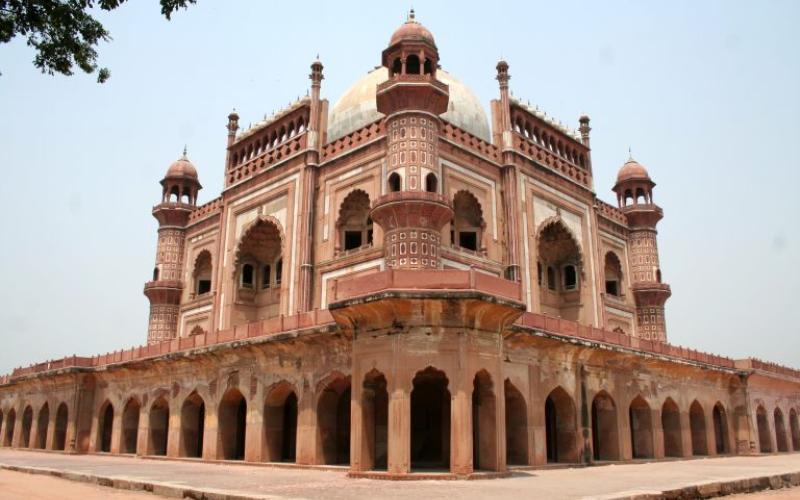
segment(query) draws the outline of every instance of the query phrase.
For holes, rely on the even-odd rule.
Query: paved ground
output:
[[[25,473],[0,470],[0,497],[4,500],[50,500],[54,499],[67,500],[83,500],[98,499],[121,500],[154,500],[161,497],[155,497],[151,494],[142,492],[135,492],[119,490],[46,476],[32,475]]]
[[[736,457],[568,469],[542,470],[518,472],[506,479],[463,481],[430,480],[397,482],[347,478],[344,472],[237,465],[223,465],[140,459],[125,457],[87,455],[77,456],[0,449],[0,464],[43,468],[122,479],[146,480],[155,484],[165,484],[224,492],[262,496],[266,498],[319,499],[333,500],[359,498],[394,500],[423,498],[427,499],[468,500],[483,498],[539,498],[558,499],[609,498],[647,492],[655,492],[701,483],[772,475],[800,471],[800,453],[752,457]],[[793,496],[766,496],[765,500],[800,497],[799,490],[788,490]],[[44,476],[30,476],[37,485]]]

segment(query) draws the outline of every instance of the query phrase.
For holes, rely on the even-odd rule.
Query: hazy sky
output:
[[[471,87],[485,105],[498,94],[494,66],[501,56],[510,63],[512,91],[573,127],[582,112],[591,115],[595,187],[601,198],[612,202],[611,185],[630,148],[658,184],[653,195],[666,214],[658,229],[663,277],[674,293],[665,308],[670,342],[734,357],[754,356],[800,367],[800,182],[800,2],[669,1],[659,2],[433,2],[414,0],[417,16],[435,35],[443,67]],[[0,374],[18,366],[66,355],[92,355],[145,342],[149,303],[141,292],[154,264],[157,225],[150,212],[160,196],[159,180],[186,143],[203,185],[200,203],[218,196],[222,185],[227,113],[235,106],[245,127],[307,92],[309,65],[318,52],[326,68],[322,94],[333,104],[347,87],[377,64],[393,30],[405,20],[406,2],[226,2],[205,0],[167,21],[160,16],[158,1],[135,1],[102,18],[114,40],[100,47],[100,64],[111,68],[112,79],[100,86],[93,76],[42,76],[30,63],[35,54],[20,40],[0,46],[0,235],[0,305]]]

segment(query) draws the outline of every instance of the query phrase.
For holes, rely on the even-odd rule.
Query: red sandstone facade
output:
[[[510,465],[578,464],[648,458],[800,451],[800,372],[754,360],[733,360],[668,345],[663,308],[671,293],[659,265],[656,226],[664,213],[653,201],[654,183],[643,166],[629,158],[616,181],[617,208],[599,200],[593,190],[589,117],[582,116],[575,132],[509,96],[509,64],[498,62],[499,98],[491,102],[491,126],[480,103],[465,86],[441,68],[434,37],[411,16],[392,36],[379,67],[355,84],[331,110],[320,94],[324,68],[318,60],[311,65],[311,94],[243,132],[235,112],[229,115],[224,193],[217,199],[197,207],[198,172],[185,155],[169,167],[153,214],[159,225],[155,269],[144,290],[151,304],[147,346],[87,358],[67,358],[16,370],[0,384],[0,445],[89,453],[129,453],[215,460],[348,465],[352,474],[412,477],[422,471],[447,471],[462,478],[480,471],[504,475]]]

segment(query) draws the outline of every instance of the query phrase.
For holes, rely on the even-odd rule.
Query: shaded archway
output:
[[[283,232],[279,221],[269,216],[262,216],[247,227],[243,232],[236,249],[235,270],[236,281],[234,323],[241,324],[268,319],[279,316],[283,269]]]
[[[608,393],[604,391],[600,391],[593,399],[591,412],[594,459],[598,461],[619,460],[619,440],[617,422],[617,410],[614,401]]]
[[[668,457],[683,457],[682,437],[680,413],[677,405],[671,398],[667,398],[662,407],[661,415],[661,419],[664,441],[664,454]]]
[[[482,235],[485,224],[481,206],[477,198],[470,191],[462,190],[456,193],[453,199],[454,216],[451,228],[451,244],[460,248],[477,252],[482,250],[483,246],[482,239]]]
[[[622,268],[619,257],[612,251],[608,251],[605,256],[604,274],[605,278],[605,290],[606,294],[618,297],[623,294],[622,283]]]
[[[121,453],[134,454],[137,452],[139,423],[141,411],[141,406],[137,399],[131,397],[124,407],[122,417]]]
[[[271,388],[266,396],[264,408],[264,434],[266,453],[265,459],[270,462],[295,462],[296,456],[298,402],[296,394],[292,386],[287,382],[280,382]]]
[[[730,453],[728,429],[727,414],[724,408],[720,402],[717,402],[713,409],[712,416],[714,428],[715,442],[715,449],[717,454],[725,454]]]
[[[654,456],[652,420],[651,415],[651,409],[643,397],[637,396],[631,403],[629,410],[629,418],[631,437],[631,442],[632,456],[634,459],[645,458],[651,458]]]
[[[546,454],[548,462],[574,463],[578,461],[577,440],[577,423],[575,406],[571,397],[562,387],[558,386],[550,392],[545,401],[545,422]]]
[[[21,429],[22,433],[21,438],[20,447],[29,448],[31,444],[30,439],[33,421],[33,411],[30,405],[25,408],[23,414],[22,423],[22,427]]]
[[[387,382],[385,376],[374,368],[364,378],[361,406],[362,414],[362,443],[361,460],[363,469],[385,470],[387,466],[388,448],[388,401]]]
[[[169,430],[169,406],[167,401],[162,396],[152,404],[149,416],[149,426],[148,451],[150,455],[163,456],[167,455],[167,450]]]
[[[68,420],[68,409],[66,403],[61,402],[57,409],[55,424],[54,440],[53,449],[56,450],[65,450],[66,446],[66,439]]]
[[[102,452],[110,452],[113,427],[114,413],[113,405],[108,400],[101,406],[98,418],[98,427],[96,443],[96,450]]]
[[[562,221],[557,219],[543,224],[537,236],[538,263],[546,270],[546,282],[540,280],[540,306],[543,313],[575,321],[580,320],[582,261],[580,247],[575,237]]]
[[[46,449],[47,438],[49,423],[49,406],[46,401],[39,411],[37,421],[36,448],[41,449]]]
[[[708,454],[707,442],[706,425],[704,410],[698,401],[694,400],[690,407],[690,429],[692,448],[692,454],[696,456]]]
[[[246,426],[247,416],[247,401],[237,388],[231,388],[224,394],[220,404],[218,414],[218,458],[226,460],[243,460],[245,452]]]
[[[336,251],[354,250],[373,244],[373,223],[369,216],[371,204],[369,196],[366,192],[360,189],[355,189],[346,196],[339,207],[339,215],[336,223],[338,240],[336,246]]]
[[[12,446],[13,442],[13,438],[16,421],[16,412],[13,408],[8,411],[6,418],[5,427],[5,432],[3,444],[7,447]]]
[[[527,416],[527,405],[523,395],[507,378],[504,385],[505,396],[506,450],[506,461],[508,465],[529,465],[529,457],[528,448],[529,442]]]
[[[205,426],[205,404],[203,399],[196,392],[192,392],[185,400],[181,409],[181,427],[179,452],[181,456],[192,458],[201,458],[203,453],[203,446]]]
[[[324,386],[319,397],[317,407],[317,425],[319,449],[321,459],[323,464],[349,464],[350,428],[350,407],[351,397],[350,378],[339,374]]]
[[[798,417],[797,412],[793,407],[789,413],[789,417],[791,436],[792,446],[794,451],[800,451],[800,424],[798,421]]]
[[[756,412],[759,443],[759,449],[761,453],[768,453],[772,452],[771,438],[770,433],[766,410],[763,406],[759,405]]]
[[[473,458],[473,466],[475,470],[498,470],[497,457],[496,405],[493,382],[487,370],[481,370],[475,376],[473,380],[472,408]]]
[[[448,390],[448,380],[444,372],[429,366],[415,375],[411,395],[411,420],[410,445],[411,465],[412,469],[449,469],[450,441],[450,394]]]
[[[210,292],[212,287],[212,269],[213,271],[211,253],[207,250],[202,250],[195,259],[194,268],[192,275],[194,279],[194,292],[197,297],[202,296]]]
[[[776,407],[773,413],[774,419],[774,425],[776,438],[777,452],[788,452],[788,442],[784,418],[781,409]]]

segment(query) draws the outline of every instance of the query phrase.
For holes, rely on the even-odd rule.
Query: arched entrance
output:
[[[38,414],[37,423],[37,438],[36,447],[40,449],[46,449],[47,436],[49,424],[49,407],[48,403],[44,403]]]
[[[789,452],[788,443],[785,424],[783,414],[779,407],[774,409],[774,423],[776,438],[777,452]]]
[[[159,456],[165,456],[167,453],[167,449],[169,429],[169,406],[167,401],[162,396],[152,404],[149,417],[149,438],[148,442],[149,454]]]
[[[443,372],[432,367],[428,367],[415,375],[411,395],[411,440],[411,469],[449,469],[450,457],[450,394],[448,390],[448,379]]]
[[[631,437],[631,443],[632,455],[633,459],[650,458],[654,457],[653,444],[653,437],[651,411],[649,406],[642,396],[637,396],[631,403],[629,410],[629,417]]]
[[[25,448],[29,448],[31,444],[30,442],[30,438],[33,420],[33,411],[31,406],[27,406],[23,413],[22,426],[21,447]]]
[[[504,385],[505,396],[506,448],[506,461],[508,465],[529,465],[529,459],[528,446],[529,442],[527,416],[527,405],[523,395],[507,378]]]
[[[13,440],[14,430],[16,418],[16,414],[15,409],[11,408],[8,412],[5,425],[4,446],[8,447],[12,446]]]
[[[600,391],[593,400],[591,413],[592,423],[592,436],[593,442],[594,460],[599,461],[619,460],[619,440],[617,424],[617,411],[615,403],[609,394],[604,391]]]
[[[246,424],[247,416],[247,403],[241,392],[236,388],[231,388],[223,395],[218,412],[218,458],[226,460],[243,460],[245,455]]]
[[[577,435],[577,423],[575,406],[573,400],[565,390],[559,386],[552,390],[545,401],[545,421],[547,462],[573,463],[578,461],[576,441]]]
[[[662,407],[661,419],[664,441],[664,452],[666,457],[683,457],[682,437],[680,413],[677,405],[671,398],[667,398]]]
[[[266,451],[266,460],[270,462],[295,462],[296,456],[298,401],[295,392],[290,384],[285,381],[273,386],[266,397],[264,411],[264,432]]]
[[[538,235],[538,268],[542,272],[537,272],[540,295],[540,307],[543,313],[554,316],[576,321],[580,320],[582,261],[580,247],[573,235],[560,220],[554,220],[543,226]]]
[[[767,417],[767,412],[763,406],[759,405],[756,412],[759,443],[759,449],[761,453],[768,453],[772,452],[771,439]]]
[[[800,424],[798,421],[798,415],[796,410],[793,407],[790,411],[789,416],[791,435],[792,445],[794,451],[800,451]]]
[[[387,469],[388,443],[388,401],[387,382],[385,376],[373,368],[364,378],[362,397],[362,427],[363,431],[361,460],[364,469],[383,470]]]
[[[694,400],[690,407],[690,428],[692,448],[692,454],[696,456],[704,455],[708,455],[707,443],[706,424],[704,410],[698,401]]]
[[[122,430],[121,453],[132,454],[137,453],[139,421],[141,412],[141,404],[134,398],[130,398],[124,407],[122,418]]]
[[[108,400],[101,406],[98,421],[98,431],[96,443],[96,447],[97,451],[109,453],[111,449],[111,444],[114,415],[114,410],[112,405]]]
[[[317,410],[317,417],[318,437],[320,457],[323,464],[349,464],[350,428],[350,411],[351,393],[349,377],[338,375],[326,385],[318,399]]]
[[[66,437],[68,421],[68,409],[66,404],[62,402],[58,407],[56,415],[54,439],[54,450],[65,450],[66,446]]]
[[[233,315],[234,325],[269,319],[279,315],[283,272],[283,260],[282,253],[283,245],[282,230],[278,221],[270,217],[263,217],[253,222],[244,232],[237,247],[235,265],[235,305]]]
[[[196,392],[192,392],[185,400],[181,409],[181,428],[179,452],[181,456],[192,458],[201,458],[203,453],[203,447],[205,419],[205,405],[204,401]]]
[[[716,449],[716,454],[725,454],[730,453],[729,442],[727,416],[725,409],[720,402],[717,402],[714,407],[712,416],[713,420]]]
[[[496,405],[495,396],[491,377],[486,370],[481,370],[475,376],[473,382],[472,407],[473,437],[473,466],[475,470],[497,470]]]

